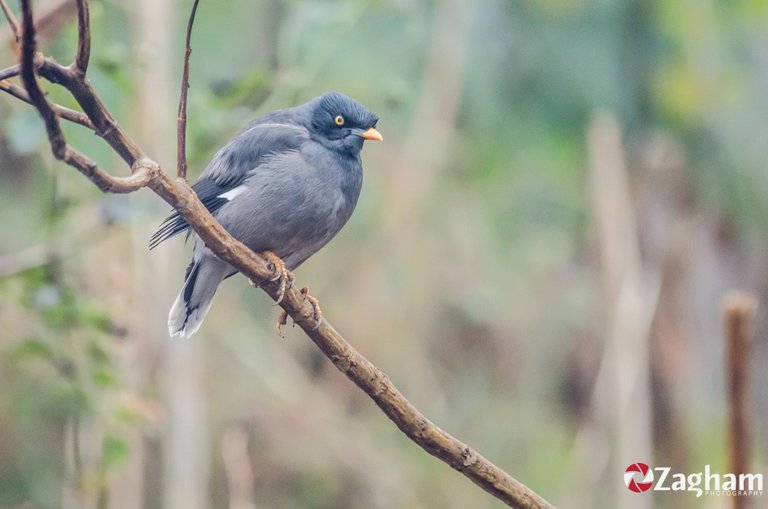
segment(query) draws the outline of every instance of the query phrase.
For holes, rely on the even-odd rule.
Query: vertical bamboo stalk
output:
[[[758,306],[756,297],[751,294],[732,291],[725,294],[722,300],[722,306],[727,371],[726,376],[728,385],[727,390],[729,421],[728,435],[729,439],[729,471],[737,475],[750,471],[749,461],[751,437],[749,403],[749,363],[754,325],[754,317]],[[742,509],[747,507],[747,497],[732,497],[734,509]]]
[[[589,125],[586,138],[589,164],[589,188],[599,250],[601,276],[605,294],[606,317],[603,353],[590,404],[591,414],[577,434],[564,485],[570,498],[562,504],[575,505],[572,496],[579,496],[580,506],[599,505],[598,496],[609,496],[613,507],[625,509],[649,509],[653,498],[637,496],[621,486],[608,495],[604,493],[605,480],[615,475],[610,469],[640,461],[652,461],[650,374],[648,340],[659,297],[661,276],[657,267],[646,267],[641,255],[635,207],[623,148],[621,127],[615,115],[609,112],[596,112]]]

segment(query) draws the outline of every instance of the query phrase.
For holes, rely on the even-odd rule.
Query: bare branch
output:
[[[191,34],[198,5],[199,0],[195,0],[193,4],[187,26],[185,51],[182,80],[180,93],[177,122],[177,178],[184,181],[188,180],[187,179],[186,140],[187,106],[187,99],[189,84],[189,63],[191,52]]]
[[[89,5],[87,0],[76,0],[77,7],[78,29],[78,43],[76,55],[72,67],[75,72],[82,77],[85,75],[88,67],[90,55],[90,33],[89,10]]]
[[[20,38],[19,29],[19,24],[15,16],[10,8],[7,4],[5,0],[0,0],[0,6],[7,20],[11,30],[15,37],[17,42],[18,42]]]
[[[17,76],[20,72],[20,66],[17,64],[4,69],[0,70],[0,81],[8,79]]]
[[[389,377],[357,351],[324,319],[316,330],[312,307],[298,290],[292,288],[286,295],[280,305],[295,319],[297,315],[301,318],[296,322],[337,368],[367,394],[404,434],[430,454],[438,458],[467,477],[483,489],[511,507],[522,508],[552,508],[549,503],[470,447],[435,425],[412,405],[391,381]],[[277,298],[276,286],[272,285],[264,289],[273,299]]]
[[[124,177],[114,177],[103,170],[96,164],[75,150],[68,147],[69,151],[65,155],[64,161],[77,169],[97,186],[104,193],[127,194],[147,186],[150,182],[154,173],[161,171],[155,162],[147,160],[140,160],[134,166],[135,169],[131,175]]]
[[[507,473],[465,444],[433,424],[402,395],[386,375],[358,352],[324,319],[316,330],[313,307],[295,285],[285,295],[280,305],[334,364],[338,369],[363,390],[408,437],[429,453],[445,462],[491,494],[511,507],[522,508],[551,508],[550,504]],[[257,285],[265,282],[272,274],[264,260],[231,236],[220,226],[185,183],[170,179],[161,171],[148,185],[183,216],[210,249],[220,258],[230,264]],[[277,283],[263,284],[262,288],[275,301],[278,297]]]
[[[36,107],[43,118],[50,143],[54,154],[60,160],[65,150],[66,143],[60,128],[56,114],[48,102],[37,81],[35,73],[35,60],[36,52],[35,29],[29,0],[21,0],[23,30],[21,44],[21,77],[29,96],[30,102]]]
[[[48,101],[40,87],[35,74],[36,62],[43,57],[36,53],[35,31],[31,8],[29,0],[22,0],[21,4],[22,10],[21,71],[21,77],[27,92],[29,102],[35,106],[43,119],[53,154],[57,158],[76,168],[88,178],[103,192],[126,193],[134,191],[147,185],[152,174],[152,165],[142,164],[141,170],[126,178],[113,177],[104,171],[95,163],[79,152],[68,146],[65,139],[59,123],[57,112]]]
[[[39,74],[50,82],[62,85],[70,92],[93,124],[97,135],[103,138],[121,157],[131,168],[137,160],[144,158],[144,154],[140,147],[132,140],[126,134],[119,125],[93,89],[90,83],[66,67],[59,64],[52,57],[44,58],[38,69]]]
[[[61,118],[90,129],[94,129],[93,125],[86,115],[82,113],[59,105],[51,102],[51,106],[58,115]],[[30,97],[24,89],[15,85],[8,80],[0,80],[0,90],[5,92],[28,104],[32,104]]]

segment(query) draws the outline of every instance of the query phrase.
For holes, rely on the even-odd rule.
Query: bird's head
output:
[[[383,139],[381,135],[375,128],[378,118],[357,101],[338,92],[331,92],[320,97],[315,103],[311,116],[311,121],[313,130],[329,148],[354,155],[358,155],[365,140],[374,140],[379,141]]]

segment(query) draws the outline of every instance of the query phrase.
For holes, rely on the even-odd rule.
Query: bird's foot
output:
[[[313,317],[315,321],[315,324],[312,330],[317,330],[321,325],[323,318],[323,314],[319,304],[319,301],[308,293],[308,289],[305,285],[300,291],[304,299],[311,304],[313,312]],[[275,328],[276,331],[279,336],[283,337],[282,330],[282,326],[286,325],[289,316],[287,310],[282,310],[277,320]]]
[[[322,322],[323,318],[323,314],[319,304],[319,301],[308,293],[308,287],[304,286],[300,291],[306,301],[307,301],[311,304],[313,311],[313,316],[315,320],[315,325],[312,330],[317,330],[320,326]]]
[[[269,280],[270,282],[279,281],[279,283],[275,305],[280,304],[284,298],[286,290],[292,286],[295,279],[295,276],[285,267],[285,263],[276,255],[270,251],[264,251],[259,253],[262,257],[266,259],[270,265],[273,273],[273,277]]]
[[[282,310],[280,314],[276,323],[275,329],[277,333],[280,337],[284,337],[282,333],[282,326],[286,325],[287,324],[288,314],[286,310]]]

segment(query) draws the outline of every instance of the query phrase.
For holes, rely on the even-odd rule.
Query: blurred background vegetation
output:
[[[232,134],[254,116],[336,89],[358,99],[379,115],[384,142],[364,148],[365,182],[357,212],[339,237],[297,271],[297,282],[309,285],[330,321],[434,421],[561,507],[727,507],[729,499],[685,494],[634,495],[622,485],[625,466],[638,460],[680,471],[727,470],[724,364],[719,301],[726,289],[739,288],[768,296],[768,2],[761,0],[258,0],[202,1],[194,31],[189,116],[189,154],[193,177]],[[149,190],[129,196],[104,196],[76,172],[52,160],[42,125],[33,109],[5,96],[0,106],[0,508],[36,508],[496,508],[502,505],[412,444],[296,330],[288,326],[285,340],[272,331],[278,311],[241,277],[224,283],[202,330],[190,340],[168,339],[165,316],[180,285],[190,249],[179,239],[148,253],[146,241],[168,210]],[[120,122],[168,172],[175,168],[175,113],[188,1],[166,0],[92,1],[93,51],[90,79]],[[72,1],[39,0],[34,7],[46,20],[41,49],[62,61],[70,60],[76,40]],[[764,472],[768,450],[768,371],[753,369],[754,470]],[[67,125],[69,141],[115,173],[127,171],[108,147],[84,128]],[[752,367],[766,366],[765,320],[759,318]],[[8,25],[0,25],[0,62],[8,66],[16,59]],[[48,85],[52,99],[74,107],[67,95]]]

